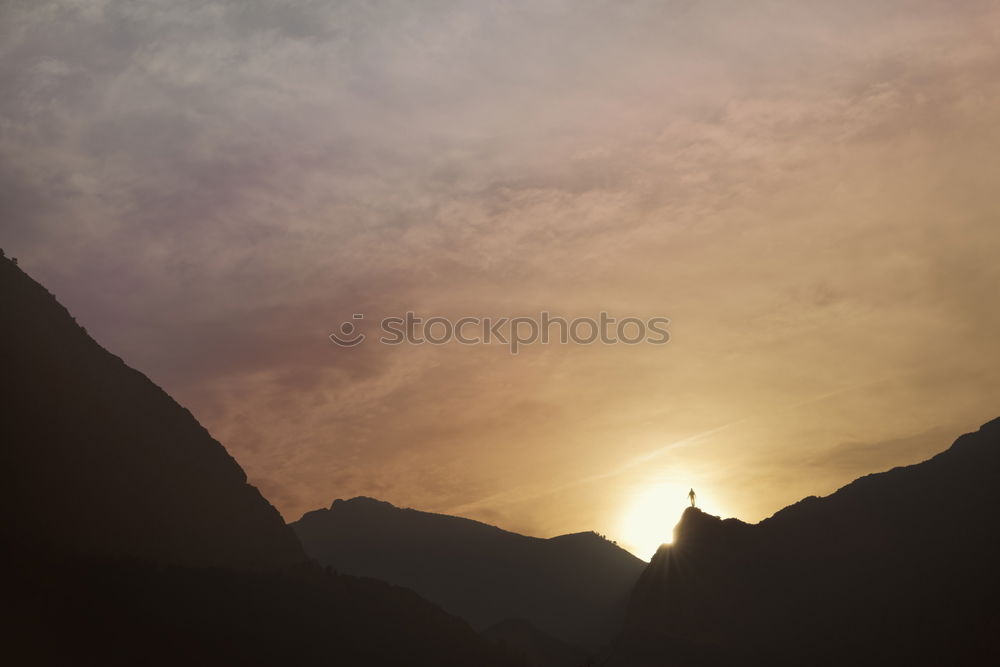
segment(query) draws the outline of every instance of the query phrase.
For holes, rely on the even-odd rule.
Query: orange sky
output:
[[[0,104],[1,246],[56,294],[101,343],[147,374],[196,414],[289,520],[340,497],[367,494],[408,507],[459,514],[538,536],[595,529],[647,556],[660,525],[666,539],[692,485],[706,510],[755,521],[806,495],[828,493],[859,475],[923,459],[1000,413],[997,194],[1000,190],[1000,11],[994,2],[655,2],[409,3],[94,2],[7,4],[0,12]],[[357,311],[369,321],[411,310],[424,315],[531,316],[543,309],[562,316],[669,316],[672,341],[664,346],[532,346],[515,357],[499,346],[335,347],[326,335]]]

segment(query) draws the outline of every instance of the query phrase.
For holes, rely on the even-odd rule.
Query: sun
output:
[[[687,496],[689,488],[674,483],[658,483],[638,491],[631,499],[622,516],[619,531],[622,540],[634,554],[648,561],[653,556],[660,545],[672,541],[672,532],[684,509],[689,504]]]

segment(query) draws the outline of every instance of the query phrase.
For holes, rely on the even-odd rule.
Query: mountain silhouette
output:
[[[949,449],[922,463],[860,478],[825,498],[809,497],[754,525],[712,516],[688,507],[675,529],[674,543],[660,548],[635,587],[618,653],[620,665],[715,665],[748,664],[831,665],[852,664],[967,665],[1000,664],[1000,456],[1000,418],[982,426],[978,432],[961,436]]]
[[[10,664],[55,665],[452,665],[516,665],[522,663],[458,619],[407,590],[381,582],[339,574],[308,560],[295,534],[247,479],[241,468],[195,419],[157,386],[98,345],[53,297],[7,258],[0,258],[0,365],[3,389],[0,425],[4,477],[0,489],[3,569],[7,577],[0,613],[0,640]]]
[[[361,497],[334,501],[330,508],[308,512],[292,526],[310,556],[345,573],[373,577],[410,588],[482,630],[510,618],[522,618],[544,633],[568,643],[594,649],[612,640],[619,630],[629,595],[646,563],[594,533],[577,533],[546,539],[525,536],[465,518],[398,508],[386,502]]]
[[[98,345],[53,296],[6,258],[0,261],[0,328],[3,332],[2,363],[5,390],[0,428],[4,434],[3,463],[9,474],[0,488],[0,511],[15,539],[96,556],[134,557],[167,564],[262,569],[289,566],[306,560],[300,545],[277,512],[247,480],[239,465],[190,414],[147,378]]]
[[[587,664],[589,656],[586,650],[566,643],[543,632],[524,619],[506,619],[482,631],[482,635],[500,643],[520,656],[530,667],[578,667]]]

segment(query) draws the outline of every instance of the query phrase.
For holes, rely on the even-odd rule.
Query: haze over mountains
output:
[[[398,508],[386,502],[361,497],[334,501],[330,508],[309,512],[292,526],[310,556],[345,573],[377,578],[412,589],[450,612],[460,615],[480,631],[508,619],[522,619],[562,641],[594,649],[608,643],[619,633],[627,599],[646,563],[594,532],[572,534],[546,539],[524,536],[469,519]]]
[[[754,526],[688,509],[676,528],[674,544],[662,547],[648,566],[595,533],[582,533],[547,539],[525,537],[471,520],[403,509],[368,498],[337,501],[287,527],[222,446],[162,390],[94,342],[52,295],[6,258],[0,258],[0,364],[3,374],[0,506],[5,565],[10,576],[0,612],[5,654],[18,664],[313,665],[571,666],[596,657],[618,667],[682,667],[692,665],[980,665],[1000,663],[1000,421],[991,421],[926,462],[863,477],[825,498],[808,497]]]

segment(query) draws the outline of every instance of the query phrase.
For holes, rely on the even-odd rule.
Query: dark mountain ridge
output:
[[[628,665],[736,664],[979,664],[999,656],[1000,608],[1000,419],[985,424],[978,432],[961,436],[950,448],[925,462],[863,477],[824,498],[809,497],[754,525],[718,518],[689,507],[676,527],[674,544],[661,547],[638,582],[631,601],[621,645]]]
[[[0,458],[5,476],[0,491],[2,562],[8,578],[0,604],[0,637],[8,663],[39,665],[343,665],[509,666],[521,663],[473,631],[467,624],[407,590],[381,582],[338,574],[308,561],[297,539],[272,506],[248,483],[242,469],[190,414],[151,381],[99,346],[49,293],[8,259],[0,257]]]
[[[482,634],[515,652],[524,659],[527,664],[533,667],[580,667],[588,664],[588,652],[584,649],[568,644],[542,632],[525,619],[506,619],[484,630]]]
[[[246,480],[246,474],[222,446],[190,414],[150,380],[98,345],[55,298],[8,259],[0,259],[0,328],[2,332],[3,408],[0,424],[5,441],[0,458],[8,475],[0,489],[0,510],[10,538],[96,556],[131,557],[178,565],[267,569],[294,565],[306,559],[299,543],[275,509]]]
[[[629,594],[645,563],[595,533],[580,533],[545,539],[521,535],[469,519],[395,507],[385,502],[363,497],[334,501],[330,508],[309,512],[292,525],[309,555],[341,572],[382,579],[409,588],[469,621],[478,630],[512,618],[525,619],[540,630],[567,643],[596,648],[608,642],[618,633]]]

